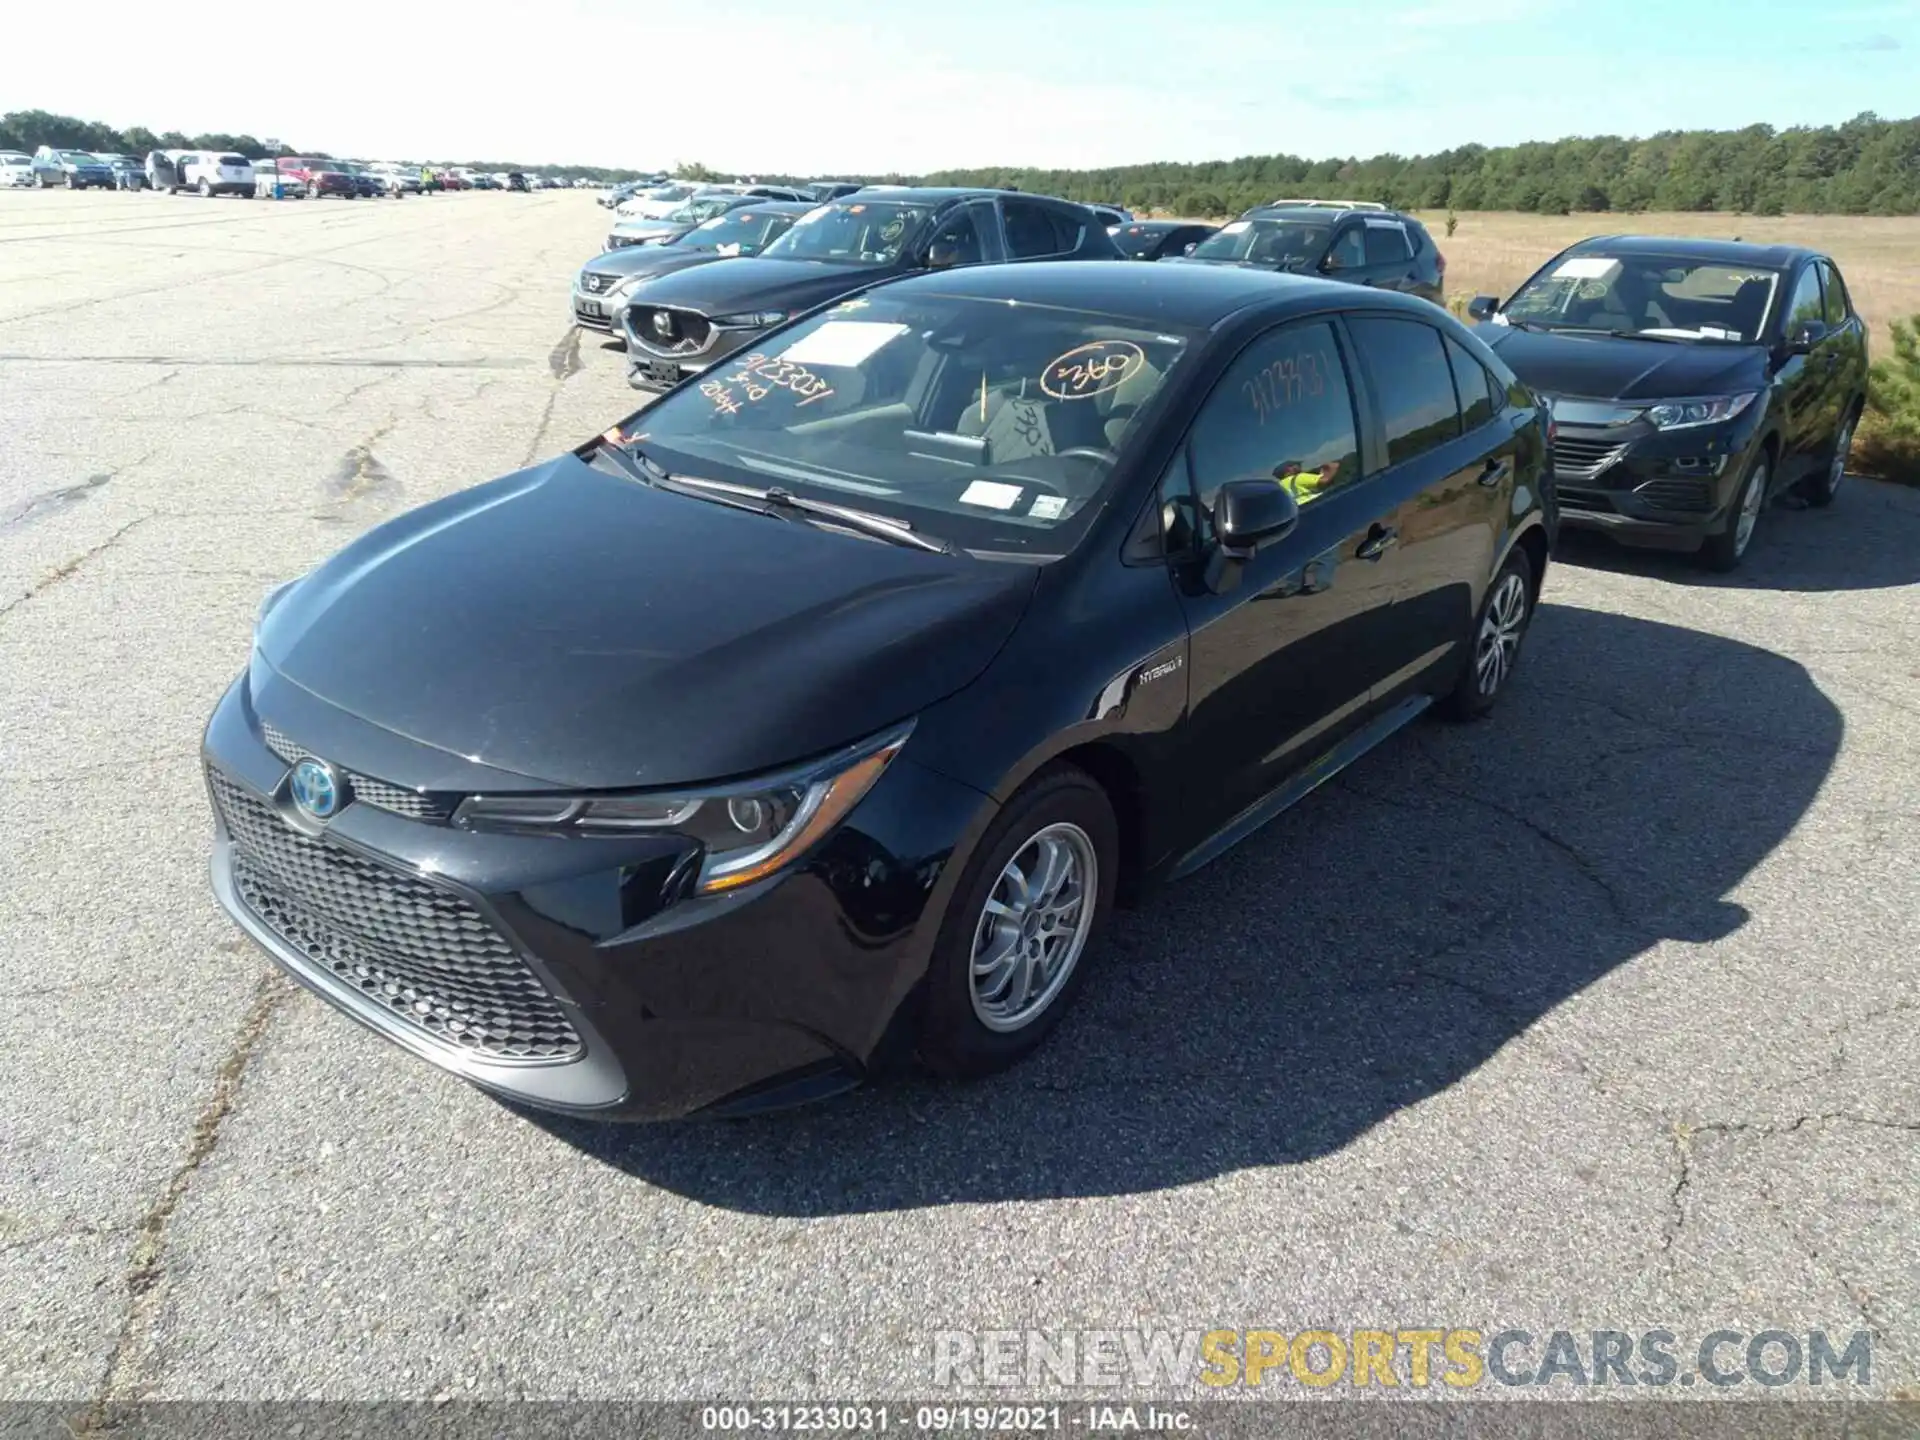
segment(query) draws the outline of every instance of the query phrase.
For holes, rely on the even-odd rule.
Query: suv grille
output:
[[[611,290],[618,281],[618,277],[612,275],[589,271],[582,273],[582,287],[588,294],[603,294]]]
[[[438,1041],[497,1059],[556,1062],[576,1058],[584,1047],[553,999],[500,933],[462,898],[325,841],[297,833],[257,797],[216,770],[208,769],[210,786],[233,844],[234,887],[248,908],[306,961]]]
[[[344,772],[349,791],[348,802],[357,801],[426,823],[445,823],[451,814],[450,806],[438,799],[382,780],[348,771]],[[286,764],[292,765],[308,752],[277,728],[262,721],[261,735],[268,748]]]
[[[1621,443],[1569,437],[1563,434],[1556,437],[1553,449],[1554,470],[1558,476],[1573,479],[1593,479],[1616,462],[1624,452],[1626,445]]]

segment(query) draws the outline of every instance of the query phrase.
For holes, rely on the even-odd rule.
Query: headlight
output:
[[[762,328],[778,324],[786,319],[786,313],[779,311],[760,311],[715,317],[713,323],[722,326]]]
[[[469,797],[456,810],[452,823],[466,829],[573,835],[628,835],[647,832],[676,834],[699,842],[705,849],[695,891],[706,894],[734,889],[768,877],[794,862],[838,824],[878,780],[912,731],[910,722],[810,766],[766,779],[693,791],[617,796],[522,795]]]
[[[1646,408],[1644,414],[1648,421],[1661,430],[1684,428],[1721,422],[1737,417],[1757,399],[1760,392],[1753,391],[1724,396],[1658,402]]]

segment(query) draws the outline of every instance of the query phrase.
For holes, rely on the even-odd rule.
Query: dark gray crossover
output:
[[[264,602],[246,666],[214,710],[202,748],[214,815],[213,889],[234,919],[302,983],[413,1054],[519,1102],[613,1119],[752,1110],[841,1090],[911,1055],[946,1076],[984,1075],[1034,1050],[1097,972],[1110,908],[1201,867],[1431,707],[1461,719],[1485,715],[1509,687],[1552,540],[1545,416],[1499,357],[1444,311],[1410,297],[1228,268],[1058,263],[948,269],[885,283],[761,337],[754,351],[691,379],[574,451],[391,518]]]
[[[901,187],[871,187],[811,210],[757,257],[724,266],[662,276],[633,288],[619,317],[629,354],[629,383],[639,389],[659,392],[751,345],[763,332],[812,309],[890,278],[926,270],[1015,261],[1124,258],[1090,210],[1070,202],[1009,192]]]

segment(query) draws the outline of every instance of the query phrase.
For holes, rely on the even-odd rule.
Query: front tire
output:
[[[1701,562],[1710,570],[1719,573],[1730,573],[1739,567],[1748,551],[1761,514],[1765,508],[1771,475],[1771,458],[1764,449],[1756,455],[1738,492],[1723,530],[1709,537],[1699,551]]]
[[[1845,479],[1846,468],[1858,419],[1858,407],[1848,412],[1835,438],[1833,454],[1826,471],[1808,482],[1804,491],[1807,502],[1812,508],[1827,508],[1833,504]]]
[[[1517,548],[1508,557],[1488,589],[1474,626],[1472,645],[1452,690],[1439,702],[1439,713],[1456,721],[1474,721],[1488,716],[1508,686],[1520,660],[1522,643],[1534,612],[1536,583],[1533,567],[1526,553]]]
[[[930,961],[917,1047],[922,1063],[943,1077],[976,1078],[1003,1070],[1038,1048],[1071,1006],[1110,913],[1118,870],[1119,836],[1113,809],[1100,785],[1078,768],[1062,765],[1044,771],[1010,801],[987,830],[952,895]]]

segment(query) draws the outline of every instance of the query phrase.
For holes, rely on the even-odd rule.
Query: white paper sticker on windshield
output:
[[[1250,221],[1239,220],[1230,223],[1221,228],[1220,234],[1232,235],[1244,232],[1249,228]]]
[[[1605,279],[1621,269],[1619,260],[1602,256],[1578,256],[1563,262],[1553,273],[1553,278],[1588,279]]]
[[[1031,517],[1037,519],[1054,519],[1061,515],[1065,508],[1067,501],[1065,496],[1042,494],[1035,499],[1028,512]]]
[[[887,343],[909,330],[906,324],[866,321],[830,320],[779,355],[779,359],[799,364],[835,367],[857,367]]]
[[[1000,510],[1009,510],[1016,504],[1023,492],[1024,486],[988,481],[974,481],[959,497],[960,503],[983,506]]]

